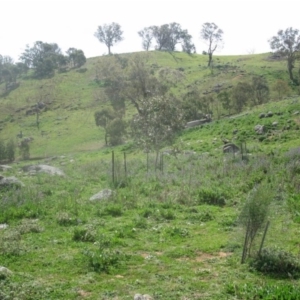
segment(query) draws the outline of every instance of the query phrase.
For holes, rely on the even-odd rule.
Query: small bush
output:
[[[78,227],[74,229],[73,235],[73,239],[74,241],[91,242],[95,242],[96,240],[96,235],[97,235],[96,231],[92,228],[88,227],[86,228],[80,227]]]
[[[267,248],[262,250],[261,254],[256,256],[250,263],[251,267],[258,271],[263,273],[285,278],[294,277],[299,277],[300,271],[300,261],[295,256],[288,252],[275,248],[271,249]]]
[[[84,251],[84,255],[88,258],[89,267],[91,267],[93,271],[100,273],[102,272],[107,273],[109,273],[114,269],[120,266],[120,265],[126,258],[126,256],[119,251],[106,248],[100,246],[97,250],[88,250]]]
[[[211,205],[223,206],[226,204],[225,200],[225,196],[223,192],[217,189],[213,189],[203,188],[198,191],[197,199],[198,197],[198,202],[203,203],[205,203]]]
[[[62,226],[71,226],[79,224],[77,218],[73,217],[67,212],[62,212],[57,215],[57,223]]]
[[[0,254],[10,256],[16,256],[20,255],[22,251],[21,246],[21,233],[15,230],[7,230],[0,238]]]
[[[35,220],[27,219],[23,219],[21,223],[18,227],[18,231],[22,234],[31,233],[39,233],[43,231],[43,228],[38,224],[38,220],[34,219]]]

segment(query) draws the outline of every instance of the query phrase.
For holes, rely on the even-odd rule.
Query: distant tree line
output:
[[[13,59],[9,56],[2,56],[0,53],[0,84],[5,83],[5,92],[7,92],[17,87],[18,87],[17,79],[21,76],[25,74],[32,69],[34,78],[44,78],[53,76],[55,71],[64,72],[69,69],[81,67],[86,61],[86,58],[82,50],[74,48],[70,48],[66,51],[66,55],[64,55],[59,47],[56,43],[45,43],[37,40],[31,48],[28,44],[20,57],[20,62],[15,63]]]

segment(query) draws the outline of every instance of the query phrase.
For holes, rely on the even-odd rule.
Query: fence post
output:
[[[112,151],[112,181],[114,184],[115,180],[115,162],[114,155],[114,151]]]
[[[127,169],[126,156],[126,152],[124,152],[124,166],[125,176],[127,179]]]
[[[270,221],[268,221],[265,228],[263,236],[259,250],[258,255],[259,257],[261,253],[261,252],[265,239],[266,235],[269,225]]]

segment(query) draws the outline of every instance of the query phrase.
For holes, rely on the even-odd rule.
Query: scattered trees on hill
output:
[[[63,70],[69,65],[72,68],[77,68],[81,66],[86,62],[86,58],[82,50],[74,48],[69,48],[67,51],[67,56],[63,55],[59,46],[55,43],[45,43],[41,41],[36,41],[32,48],[27,44],[25,51],[21,54],[20,59],[28,68],[32,68],[34,71],[34,76],[38,78],[51,77],[54,73],[56,69]]]
[[[20,59],[25,64],[30,68],[34,68],[35,76],[38,78],[47,77],[52,76],[59,63],[59,59],[62,55],[61,50],[58,45],[54,43],[50,44],[40,41],[36,41],[32,48],[27,44],[25,51],[21,54]]]
[[[142,39],[142,46],[144,50],[148,51],[150,49],[152,42],[153,38],[153,34],[152,29],[151,27],[145,27],[144,29],[139,31],[138,34]]]
[[[17,78],[23,74],[27,72],[28,69],[26,65],[20,62],[15,64],[12,58],[8,56],[4,56],[0,55],[0,84],[4,82],[5,84],[5,88],[4,93],[6,93],[18,87],[19,85],[17,82]]]
[[[98,124],[106,129],[106,133],[110,138],[110,143],[112,143],[112,135],[116,136],[115,132],[121,132],[125,125],[122,120],[122,117],[125,113],[125,100],[129,100],[136,109],[137,114],[133,117],[131,131],[133,136],[140,146],[149,150],[154,148],[156,152],[164,144],[168,144],[172,139],[175,133],[182,127],[183,117],[181,106],[172,94],[172,88],[176,86],[182,79],[182,72],[166,68],[157,69],[147,65],[147,59],[144,55],[136,54],[130,59],[115,55],[103,60],[99,65],[97,71],[98,84],[104,87],[105,100],[109,100],[117,117],[110,117],[112,112],[100,112],[95,115],[96,125],[98,120]]]
[[[299,85],[299,80],[294,77],[293,70],[295,67],[295,63],[296,59],[299,59],[300,45],[300,33],[298,29],[294,29],[290,27],[285,30],[278,30],[277,36],[273,36],[269,41],[271,49],[276,51],[278,54],[287,58],[287,66],[290,79],[294,84]]]
[[[142,30],[138,32],[139,35],[142,39],[143,49],[148,51],[151,46],[153,38],[156,42],[155,46],[156,50],[163,51],[175,51],[178,44],[180,44],[183,52],[192,53],[196,51],[194,44],[192,42],[192,37],[187,30],[182,29],[181,25],[175,22],[168,24],[164,24],[160,26],[154,26],[146,27]]]
[[[66,52],[68,56],[68,61],[70,65],[71,68],[78,68],[85,64],[86,60],[86,58],[83,51],[79,49],[74,48],[70,47]]]
[[[223,42],[223,31],[214,23],[207,23],[209,22],[202,24],[202,28],[200,34],[201,38],[208,44],[208,49],[207,53],[209,57],[208,66],[211,66],[213,54],[216,50],[217,48],[222,46]]]
[[[105,24],[102,26],[98,26],[98,28],[94,35],[100,42],[105,44],[107,46],[109,56],[111,53],[111,47],[112,47],[118,42],[122,41],[123,39],[123,30],[122,32],[121,27],[119,24],[112,22],[114,23],[109,24]]]

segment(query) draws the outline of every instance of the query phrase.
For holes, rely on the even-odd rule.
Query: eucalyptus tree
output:
[[[201,33],[200,31],[200,36],[208,45],[208,50],[207,52],[209,57],[208,66],[211,66],[213,54],[215,51],[223,45],[223,32],[215,23],[211,23],[207,22],[202,25]]]
[[[111,53],[111,47],[112,47],[117,43],[123,40],[123,31],[121,30],[121,26],[117,23],[114,22],[110,24],[105,24],[101,26],[98,26],[98,28],[94,35],[100,42],[100,43],[104,43],[107,47],[109,56]]]
[[[279,30],[276,36],[273,36],[269,41],[270,46],[272,50],[275,50],[275,52],[284,57],[286,57],[287,61],[287,65],[289,76],[291,81],[298,84],[295,79],[293,74],[293,70],[295,67],[295,61],[300,58],[299,51],[300,53],[300,33],[298,29],[294,29],[290,27],[285,30]]]

